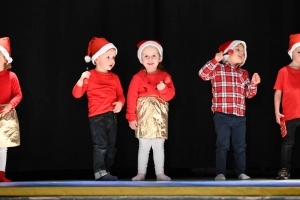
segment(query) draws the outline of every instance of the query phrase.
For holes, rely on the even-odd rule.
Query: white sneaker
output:
[[[240,180],[249,180],[250,178],[250,177],[243,173],[239,175],[238,178]]]
[[[226,180],[225,176],[222,174],[218,174],[215,178],[215,180]]]

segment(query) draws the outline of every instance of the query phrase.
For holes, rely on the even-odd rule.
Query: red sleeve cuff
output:
[[[218,62],[219,64],[218,60],[217,62],[215,58],[214,57],[211,61],[215,66]]]

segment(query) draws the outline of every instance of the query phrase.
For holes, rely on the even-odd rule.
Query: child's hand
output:
[[[258,73],[254,73],[252,77],[252,78],[251,82],[255,84],[259,84],[261,82],[260,75],[259,77]]]
[[[223,59],[224,55],[223,57],[223,52],[222,51],[218,53],[216,53],[215,58],[216,61],[219,62]]]
[[[285,116],[283,115],[282,114],[278,112],[279,113],[275,113],[276,121],[280,126],[280,118]]]
[[[120,102],[115,102],[112,104],[116,106],[115,107],[113,110],[114,113],[119,113],[121,111],[122,107],[123,104]]]
[[[159,81],[161,82],[157,85],[157,89],[159,90],[163,90],[166,86],[164,82],[163,81]]]
[[[130,122],[129,121],[129,125],[131,129],[136,130],[137,130],[138,125],[137,127],[137,121],[135,120]]]
[[[86,72],[83,72],[80,78],[77,83],[78,86],[81,87],[85,81],[85,80],[89,79],[91,73],[88,71],[84,71]]]
[[[83,72],[80,79],[84,80],[85,78],[89,79],[91,73],[88,71],[84,71],[86,72]]]
[[[12,104],[8,103],[10,104],[6,104],[0,112],[1,116],[3,116],[12,110],[13,107]]]

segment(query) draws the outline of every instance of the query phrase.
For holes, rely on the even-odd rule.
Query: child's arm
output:
[[[20,102],[22,98],[22,94],[21,89],[18,78],[17,77],[14,73],[12,79],[11,84],[12,94],[12,98],[9,103],[12,105],[12,108],[15,108]]]
[[[84,71],[86,72],[83,72],[80,78],[77,82],[72,91],[72,93],[75,98],[79,98],[84,94],[85,90],[84,86],[83,88],[84,80],[85,79],[89,79],[90,75],[90,72],[88,71]]]
[[[246,71],[243,72],[244,74],[247,78],[247,83],[246,85],[248,86],[246,92],[246,98],[250,98],[254,97],[257,93],[257,86],[260,82],[261,80],[259,75],[257,74],[259,73],[254,73],[252,77],[251,82],[249,81],[248,72]]]
[[[281,114],[280,111],[280,106],[282,94],[282,91],[280,90],[275,90],[274,97],[274,105],[275,113],[276,121],[279,125],[280,123],[280,118],[285,116]]]
[[[17,77],[14,73],[11,73],[11,96],[12,98],[9,103],[4,106],[4,107],[0,112],[0,114],[4,115],[9,112],[19,104],[22,98],[22,94],[18,78]]]
[[[136,119],[136,108],[138,96],[139,84],[139,78],[136,76],[134,76],[131,81],[128,88],[127,97],[127,103],[126,114],[126,118],[128,121],[129,122],[135,121]]]
[[[215,75],[214,72],[215,68],[219,65],[219,63],[223,58],[223,53],[221,52],[217,53],[216,52],[215,58],[214,58],[206,63],[200,70],[199,73],[200,78],[202,78],[204,80],[209,80],[213,79]]]
[[[172,83],[171,76],[168,74],[167,74],[164,81],[162,81],[157,85],[157,89],[161,98],[162,98],[166,101],[170,101],[175,95],[175,90],[173,82]]]
[[[125,98],[123,92],[123,91],[119,78],[117,78],[117,88],[116,93],[117,97],[117,101],[112,104],[115,106],[113,112],[115,113],[119,113],[123,107],[123,106],[125,102]]]

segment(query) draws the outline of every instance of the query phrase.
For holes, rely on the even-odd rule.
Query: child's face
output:
[[[300,66],[300,46],[296,48],[292,53],[292,58],[294,62],[298,63],[298,66]]]
[[[244,51],[244,46],[241,44],[236,45],[233,49],[233,54],[229,55],[228,59],[227,60],[228,63],[234,66],[238,64],[242,64],[243,63],[245,58]]]
[[[115,63],[116,51],[113,47],[112,49],[110,49],[103,54],[102,54],[94,61],[96,65],[96,70],[101,72],[106,73],[111,70],[114,67]]]
[[[146,69],[148,73],[152,73],[156,71],[159,63],[162,60],[157,48],[153,46],[148,46],[144,48],[141,55],[142,61],[142,63]]]
[[[4,66],[6,65],[7,61],[5,57],[4,56],[0,50],[0,71],[4,70]]]

